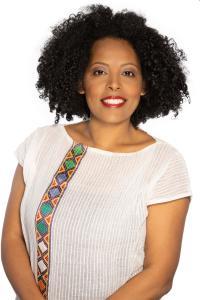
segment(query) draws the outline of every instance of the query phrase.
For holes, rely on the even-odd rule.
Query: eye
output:
[[[99,75],[99,73],[102,74],[101,72],[105,72],[102,70],[98,69],[94,71],[93,72],[93,76],[94,74],[96,77],[97,73],[96,75],[97,71]]]
[[[103,71],[105,73],[104,71],[100,69],[95,69],[97,70],[94,70],[92,74],[96,76],[101,75]],[[130,74],[130,73],[133,75],[128,75],[128,77],[133,77],[136,75],[131,71],[124,71],[124,73],[126,73]]]
[[[132,75],[128,77],[134,77],[136,75],[131,71],[124,71],[124,73],[130,73],[128,74],[132,73]]]

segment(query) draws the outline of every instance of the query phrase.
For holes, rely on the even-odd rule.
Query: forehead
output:
[[[90,54],[90,60],[93,61],[97,59],[100,60],[110,60],[117,61],[115,60],[126,61],[128,60],[134,62],[139,63],[139,58],[133,47],[127,40],[116,38],[110,38],[106,37],[95,41],[91,49]]]

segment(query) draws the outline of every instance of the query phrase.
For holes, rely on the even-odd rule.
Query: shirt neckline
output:
[[[158,145],[161,141],[160,139],[154,136],[152,136],[156,141],[153,143],[139,150],[132,152],[114,152],[90,146],[86,145],[83,143],[79,143],[79,142],[72,139],[72,138],[67,131],[65,127],[66,124],[58,124],[65,138],[74,145],[76,144],[80,144],[84,146],[83,147],[92,152],[97,153],[104,155],[113,156],[131,156],[136,155],[140,153],[143,153],[153,148]]]

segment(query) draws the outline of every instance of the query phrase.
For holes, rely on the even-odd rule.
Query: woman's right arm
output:
[[[44,300],[44,299],[35,280],[34,275],[32,271],[28,253],[26,247],[22,231],[20,219],[20,206],[21,200],[24,194],[25,186],[23,175],[23,168],[19,163],[16,168],[8,201],[3,226],[1,244],[1,258],[4,269],[8,279],[16,293],[21,300]]]

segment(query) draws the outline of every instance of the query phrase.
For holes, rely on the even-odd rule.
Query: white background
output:
[[[96,2],[90,1],[73,1],[73,6],[65,0],[41,1],[37,0],[31,1],[20,0],[0,2],[0,39],[1,43],[0,50],[1,66],[0,70],[1,96],[0,100],[1,106],[0,131],[1,142],[0,169],[1,190],[0,205],[0,230],[2,227],[5,210],[17,161],[14,155],[14,151],[19,143],[36,127],[54,123],[55,112],[50,113],[48,103],[41,100],[35,86],[37,79],[37,67],[41,49],[47,38],[51,36],[51,27],[63,19],[68,17],[70,13],[77,13],[83,6]],[[181,1],[177,0],[160,1],[138,0],[124,1],[120,3],[106,0],[97,3],[108,5],[116,11],[126,8],[142,14],[147,18],[147,25],[157,28],[159,32],[175,39],[177,45],[185,51],[188,61],[184,63],[189,70],[188,83],[191,100],[191,104],[185,101],[177,118],[173,119],[173,114],[141,124],[140,127],[150,134],[167,141],[175,146],[183,155],[187,164],[192,184],[193,197],[187,217],[182,244],[181,255],[178,268],[175,275],[172,290],[161,299],[170,300],[195,300],[199,298],[199,272],[200,267],[199,258],[200,249],[199,236],[200,220],[199,216],[200,206],[200,197],[198,177],[200,165],[199,154],[200,150],[199,143],[200,99],[199,95],[200,79],[200,65],[199,61],[200,49],[199,41],[200,31],[200,1],[196,0]],[[0,263],[0,299],[5,300],[15,299],[15,294],[4,272],[2,265]],[[76,116],[73,122],[82,121]],[[60,123],[67,123],[66,119],[61,119]]]

